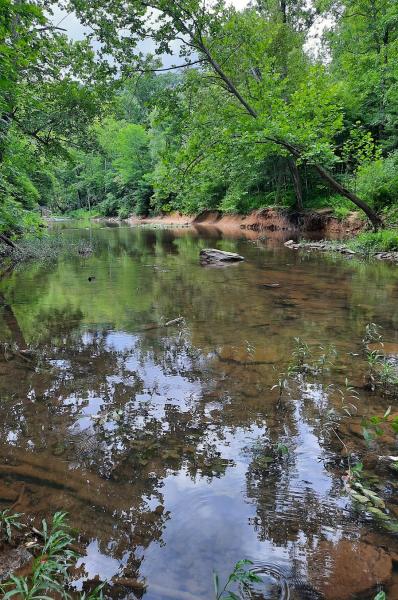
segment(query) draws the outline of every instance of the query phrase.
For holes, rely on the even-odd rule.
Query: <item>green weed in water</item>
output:
[[[2,534],[6,536],[8,542],[12,541],[12,529],[16,529],[20,530],[25,526],[21,523],[20,518],[24,515],[21,513],[11,513],[9,509],[5,509],[7,510],[0,511],[0,529]]]
[[[235,585],[248,585],[252,583],[261,583],[263,579],[252,570],[252,569],[245,568],[253,564],[250,560],[245,559],[237,562],[232,572],[227,579],[224,585],[222,586],[219,581],[219,577],[217,573],[213,574],[215,596],[215,600],[240,600],[240,598],[231,588]]]
[[[21,576],[11,575],[10,579],[0,586],[3,600],[9,600],[13,598],[20,600],[50,600],[54,597],[70,600],[70,595],[67,590],[69,579],[69,568],[76,562],[77,554],[70,549],[73,539],[69,532],[69,528],[66,522],[66,513],[58,512],[53,515],[51,529],[43,519],[41,530],[33,530],[42,542],[32,547],[40,550],[32,565],[32,573],[28,576]],[[100,584],[91,593],[84,593],[80,596],[80,600],[101,600],[103,596],[102,591],[104,584]]]

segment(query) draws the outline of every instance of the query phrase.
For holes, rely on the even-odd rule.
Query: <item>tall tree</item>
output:
[[[398,147],[398,137],[397,132],[398,116],[398,4],[395,0],[324,0],[317,5],[325,14],[332,25],[325,33],[332,59],[331,71],[342,87],[343,100],[349,116],[354,123],[358,119],[366,125],[385,150],[391,150]]]
[[[40,197],[39,188],[44,186],[47,192],[51,177],[45,167],[46,160],[49,164],[55,154],[65,154],[72,144],[84,144],[87,136],[87,128],[104,104],[109,88],[109,76],[115,69],[97,58],[88,41],[71,42],[63,31],[49,20],[50,3],[45,0],[38,0],[30,2],[15,0],[2,0],[0,10],[0,194],[2,202],[0,220],[0,228],[4,231],[20,230],[25,214],[24,209],[33,210]],[[40,222],[32,218],[29,222]]]
[[[199,61],[213,72],[212,76],[228,97],[234,98],[237,110],[243,110],[245,115],[256,121],[261,129],[261,134],[255,142],[271,144],[297,161],[310,163],[322,179],[336,192],[346,197],[365,212],[376,229],[382,224],[381,219],[369,205],[337,180],[326,167],[333,157],[331,135],[336,131],[333,123],[339,108],[320,94],[317,88],[324,89],[322,69],[306,68],[307,81],[300,80],[294,91],[287,95],[287,86],[294,83],[282,73],[272,54],[257,55],[262,64],[253,64],[253,47],[259,47],[263,43],[266,52],[267,39],[263,40],[263,32],[254,28],[252,23],[258,23],[253,10],[246,12],[250,16],[244,23],[246,32],[235,26],[240,20],[233,8],[227,8],[222,0],[218,0],[208,7],[200,0],[180,0],[171,2],[164,0],[131,0],[123,4],[119,0],[95,1],[71,0],[70,4],[84,22],[88,22],[103,45],[103,52],[114,51],[116,57],[120,59],[127,54],[131,58],[138,58],[131,50],[139,40],[149,36],[156,41],[158,53],[172,53],[172,42],[180,41],[180,55],[186,65]],[[247,121],[247,134],[253,129]],[[244,61],[237,65],[236,60],[237,56]],[[327,130],[322,135],[321,124]]]

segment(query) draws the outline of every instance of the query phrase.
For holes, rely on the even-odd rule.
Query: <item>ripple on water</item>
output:
[[[287,575],[286,571],[277,565],[268,563],[255,562],[251,569],[256,574],[262,579],[262,583],[244,584],[240,584],[240,594],[243,600],[321,600],[319,593],[303,580]]]

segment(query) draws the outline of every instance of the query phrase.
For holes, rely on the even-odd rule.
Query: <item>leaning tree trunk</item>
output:
[[[7,302],[3,294],[0,293],[0,304],[3,309],[3,317],[6,324],[12,335],[12,341],[16,343],[19,350],[26,349],[27,345],[22,331],[20,327],[11,305]]]
[[[10,247],[14,249],[17,249],[17,245],[9,238],[4,234],[0,234],[0,242],[2,242]]]
[[[227,89],[238,101],[245,109],[250,116],[254,118],[258,118],[258,113],[246,100],[242,95],[232,80],[214,58],[209,49],[204,42],[200,32],[192,38],[195,46],[202,53],[209,64],[223,82],[223,87]],[[384,225],[382,220],[371,207],[352,192],[339,183],[329,172],[320,165],[316,164],[313,166],[324,181],[334,190],[354,203],[359,208],[364,211],[372,224],[375,231]],[[293,158],[300,158],[301,154],[299,150],[286,141],[271,137],[267,137],[268,140],[288,150]],[[184,32],[192,36],[192,32],[188,29]]]
[[[355,194],[346,188],[341,184],[325,169],[321,165],[315,164],[314,167],[318,173],[328,184],[331,188],[339,194],[347,198],[355,204],[359,208],[364,211],[371,222],[375,231],[376,231],[381,227],[383,227],[383,221],[372,208]]]

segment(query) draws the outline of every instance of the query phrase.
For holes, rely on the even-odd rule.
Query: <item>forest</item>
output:
[[[2,0],[0,18],[0,196],[0,232],[10,237],[40,230],[42,212],[58,214],[90,210],[90,214],[122,218],[178,211],[187,215],[209,210],[243,214],[269,206],[302,211],[330,207],[340,220],[357,210],[376,228],[394,225],[398,219],[398,7],[394,0],[255,0],[242,7],[219,0],[139,1],[37,0],[33,2]],[[64,26],[70,14],[84,26],[84,39],[72,40]],[[143,41],[151,39],[153,53],[143,52]],[[55,19],[61,9],[65,19]]]
[[[398,0],[0,0],[0,600],[398,600]],[[263,225],[271,214],[277,224]]]

